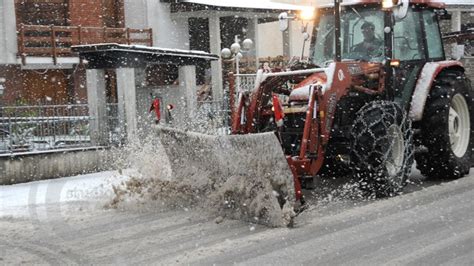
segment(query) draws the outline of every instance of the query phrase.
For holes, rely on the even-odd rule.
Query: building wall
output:
[[[286,55],[284,49],[284,41],[285,43],[284,34],[279,29],[279,21],[264,23],[258,25],[259,37],[258,43],[259,55],[261,57],[272,57]],[[301,56],[303,49],[303,40],[302,25],[300,21],[292,21],[287,31],[289,38],[288,40],[289,50],[287,55],[291,57]],[[308,40],[305,45],[304,56],[308,57],[309,53],[310,40]],[[307,29],[308,32],[311,36],[312,30],[312,25],[310,24]]]
[[[302,55],[303,48],[304,38],[302,31],[303,24],[299,21],[295,21],[291,23],[289,29],[290,33],[290,56],[292,57],[296,56],[298,57]],[[310,43],[311,38],[306,41],[306,42],[304,46],[304,51],[303,56],[307,57],[309,55],[309,51]],[[311,37],[312,33],[312,25],[310,22],[307,27],[307,32]]]
[[[284,54],[283,47],[283,35],[280,31],[278,22],[271,22],[258,25],[258,32],[260,33],[260,37],[257,44],[260,57],[273,57]]]
[[[104,26],[103,19],[103,5],[101,0],[70,0],[70,15],[71,25],[91,26],[95,26],[100,27]]]
[[[125,23],[126,27],[137,28],[153,28],[153,42],[155,46],[166,48],[189,49],[189,30],[187,18],[172,17],[170,11],[170,4],[152,0],[124,0],[125,18]]]
[[[3,173],[0,177],[0,185],[7,185],[26,182],[42,180],[70,176],[110,169],[114,166],[114,159],[119,158],[121,155],[114,154],[112,151],[94,147],[95,148],[70,150],[66,152],[49,151],[39,152],[21,155],[0,155],[0,173]]]
[[[5,18],[4,11],[5,13],[4,1],[0,1],[0,63],[4,62],[7,60],[5,59],[6,55],[5,50],[6,46],[5,27]]]
[[[12,64],[17,62],[16,56],[17,50],[16,30],[15,13],[14,4],[14,0],[2,0],[0,3],[0,64]]]
[[[1,83],[5,89],[3,95],[0,95],[0,105],[21,105],[26,104],[30,105],[43,104],[56,104],[79,103],[85,103],[87,100],[87,95],[85,75],[85,70],[78,65],[73,69],[21,69],[21,64],[12,64],[4,65],[0,64],[0,78],[4,78],[6,81]]]
[[[452,20],[444,20],[440,22],[441,28],[442,33],[446,33],[454,31],[459,31],[463,24],[465,25],[470,24],[474,24],[474,7],[469,8],[469,7],[464,6],[462,7],[454,7],[448,8],[448,12],[452,13]],[[465,74],[469,77],[471,81],[474,81],[474,56],[464,56],[460,61],[462,62],[465,69]],[[447,59],[451,59],[453,54],[453,44],[444,43],[444,47],[445,53]],[[461,13],[457,13],[460,9]],[[457,16],[460,14],[460,17]]]

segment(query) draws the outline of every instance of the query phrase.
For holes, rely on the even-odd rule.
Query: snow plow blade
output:
[[[295,192],[293,177],[278,140],[273,133],[265,133],[242,135],[209,135],[193,132],[187,132],[171,128],[156,126],[156,132],[170,162],[173,181],[191,183],[194,191],[199,191],[210,204],[221,216],[274,226],[286,226],[290,225],[294,216]]]

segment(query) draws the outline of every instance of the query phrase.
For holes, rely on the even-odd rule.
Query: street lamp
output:
[[[6,79],[4,78],[0,78],[0,95],[1,97],[4,93],[5,89],[4,84],[6,81]]]
[[[236,86],[240,89],[240,77],[238,76],[240,73],[240,60],[243,56],[243,54],[241,53],[249,52],[251,49],[253,45],[253,41],[252,40],[248,38],[242,41],[242,47],[240,44],[240,40],[236,34],[235,37],[235,42],[230,46],[230,50],[229,48],[223,48],[221,51],[221,56],[223,59],[230,60],[235,60],[235,66],[237,78]]]

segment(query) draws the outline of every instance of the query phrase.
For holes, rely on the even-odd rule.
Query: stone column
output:
[[[450,30],[454,32],[455,31],[460,31],[461,29],[461,11],[459,10],[452,10],[451,13],[452,13],[451,22],[451,28]],[[450,54],[446,55],[447,58],[451,58],[456,50],[458,44],[455,42],[451,44],[451,49]]]
[[[180,90],[184,91],[185,108],[186,116],[191,117],[194,115],[197,107],[197,97],[196,76],[195,65],[189,65],[187,66],[179,66],[179,78]]]
[[[129,141],[136,136],[137,130],[137,114],[135,72],[135,68],[116,68],[117,82],[118,110],[120,129],[121,127],[121,133],[125,135],[127,140]]]
[[[290,26],[286,31],[282,32],[283,50],[283,55],[286,57],[290,58],[291,56],[291,51],[290,42],[291,44],[290,37]]]
[[[255,65],[258,70],[259,64],[259,56],[258,42],[259,38],[258,25],[258,19],[256,18],[252,18],[248,19],[248,27],[247,38],[250,38],[253,42],[253,46],[250,51],[243,55],[249,58],[255,57]],[[242,40],[240,41],[242,41],[246,38],[242,38]]]
[[[15,0],[4,0],[0,5],[0,20],[3,20],[0,23],[0,27],[4,27],[0,31],[0,62],[5,64],[17,62],[17,54],[18,50],[17,41],[17,29],[15,13]]]
[[[223,84],[222,65],[220,59],[216,61],[211,61],[212,88],[212,92],[213,100],[217,101],[223,99]],[[210,49],[210,53],[220,55],[221,48],[220,25],[220,17],[210,17],[209,20]]]
[[[95,145],[108,145],[107,137],[108,133],[108,128],[106,98],[106,94],[105,73],[103,69],[86,69],[87,87],[87,94],[89,109],[89,114],[92,119],[90,122],[90,128],[91,142]]]

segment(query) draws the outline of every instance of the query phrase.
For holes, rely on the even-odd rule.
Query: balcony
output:
[[[74,57],[78,55],[70,50],[72,45],[81,45],[107,43],[112,43],[132,45],[138,45],[153,46],[152,29],[113,28],[103,27],[60,26],[28,25],[20,24],[18,34],[18,56],[21,57],[22,64],[25,65],[27,56],[52,57],[54,64],[57,64],[58,57]]]

